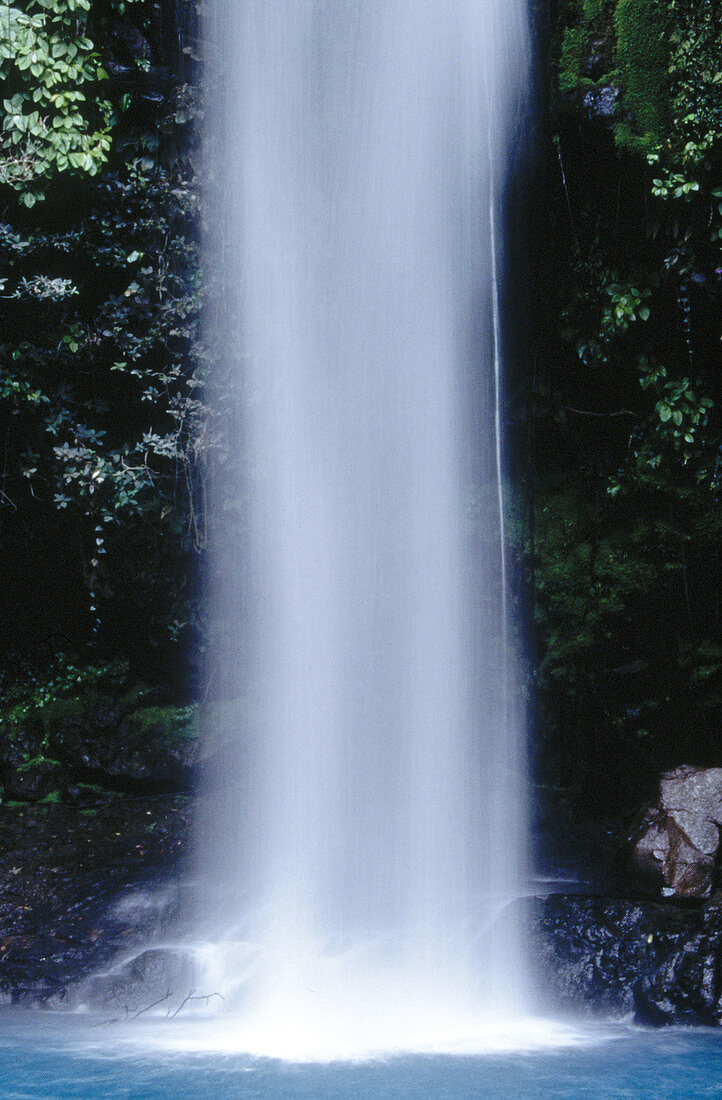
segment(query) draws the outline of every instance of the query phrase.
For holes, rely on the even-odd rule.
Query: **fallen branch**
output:
[[[171,991],[169,989],[166,994],[162,997],[138,1011],[132,1018],[134,1020],[140,1016],[168,999],[171,995]]]
[[[626,409],[622,409],[615,411],[603,412],[588,410],[584,410],[569,406],[562,406],[564,410],[578,415],[602,418],[612,418],[624,416],[629,416],[638,420],[637,414],[630,410]]]
[[[196,995],[195,990],[191,990],[178,1007],[175,1012],[170,1015],[169,1019],[174,1019],[189,1001],[200,1000],[205,1000],[207,1004],[211,998],[216,997],[224,999],[220,993],[216,992],[204,995]]]

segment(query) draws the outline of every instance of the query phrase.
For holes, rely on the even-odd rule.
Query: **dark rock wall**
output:
[[[720,973],[722,962],[722,913],[716,909],[688,909],[677,906],[615,899],[558,896],[536,899],[531,920],[534,977],[541,1010],[571,1010],[589,1014],[623,1016],[632,1015],[637,1022],[653,1024],[718,1025],[722,1019]]]

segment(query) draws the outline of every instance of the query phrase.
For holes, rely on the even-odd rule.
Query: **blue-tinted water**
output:
[[[119,1100],[203,1100],[207,1098],[261,1100],[498,1100],[625,1098],[632,1100],[668,1100],[722,1096],[722,1032],[676,1029],[653,1032],[619,1026],[589,1028],[587,1044],[522,1053],[475,1056],[417,1056],[362,1063],[292,1064],[238,1055],[138,1052],[121,1023],[116,1033],[103,1029],[100,1039],[91,1021],[7,1012],[0,1019],[0,1096],[5,1100],[54,1100],[113,1097]]]

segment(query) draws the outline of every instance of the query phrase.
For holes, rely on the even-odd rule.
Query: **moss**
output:
[[[624,103],[632,119],[633,126],[618,124],[616,135],[618,144],[647,150],[660,142],[667,120],[668,84],[667,74],[669,54],[664,32],[664,14],[660,0],[617,0],[614,18],[617,41],[617,57],[622,74]]]
[[[137,708],[142,701],[147,700],[150,695],[151,697],[155,689],[149,688],[144,682],[138,682],[131,687],[119,700],[119,705],[124,712],[129,712]]]
[[[198,720],[197,707],[193,706],[182,707],[170,706],[152,706],[135,710],[130,716],[131,724],[137,734],[160,737],[170,743],[193,739],[198,736]]]
[[[60,768],[62,764],[57,760],[40,754],[27,760],[22,764],[18,766],[17,771],[21,773],[28,772],[36,768],[44,766],[48,766]]]
[[[584,28],[579,26],[565,27],[561,47],[558,82],[561,93],[565,95],[573,93],[579,85],[582,64],[586,50],[588,36]]]
[[[621,86],[621,104],[623,116],[615,125],[615,138],[618,146],[646,153],[658,146],[667,130],[669,119],[669,48],[665,31],[667,8],[663,0],[568,0],[563,6],[561,37],[558,43],[558,88],[563,97],[582,97],[591,90],[602,85]]]
[[[11,743],[17,740],[21,734],[32,737],[40,738],[42,724],[38,710],[30,703],[25,702],[14,705],[4,712],[0,711],[0,735]]]
[[[40,800],[39,805],[59,804],[62,800],[62,795],[60,790],[53,790]]]
[[[14,729],[23,723],[29,711],[29,707],[27,703],[19,703],[10,708],[7,712],[4,718],[10,728]]]
[[[610,79],[602,70],[608,70],[611,65],[613,30],[613,16],[612,0],[573,0],[564,6],[562,20],[561,39],[559,43],[558,82],[559,91],[564,96],[582,93]]]
[[[48,733],[55,729],[59,724],[73,718],[82,718],[86,712],[85,702],[75,698],[59,698],[46,703],[41,710],[42,721],[45,732]]]

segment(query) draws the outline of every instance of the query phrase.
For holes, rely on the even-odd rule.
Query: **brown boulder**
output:
[[[722,822],[722,768],[701,769],[687,764],[661,776],[659,798],[655,806],[649,808],[633,840],[632,865],[637,875],[660,886],[663,895],[681,898],[708,898],[715,885],[717,857],[720,841],[719,827]]]

